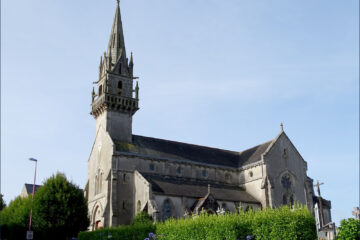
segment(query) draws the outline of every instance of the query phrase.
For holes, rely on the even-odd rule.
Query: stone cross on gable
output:
[[[356,218],[354,219],[360,219],[360,208],[359,207],[355,207],[353,213],[352,211],[352,215]]]
[[[324,225],[323,211],[322,204],[322,200],[320,190],[320,185],[322,185],[325,183],[319,183],[318,179],[317,182],[315,185],[317,188],[318,195],[319,209],[320,227],[321,229]]]

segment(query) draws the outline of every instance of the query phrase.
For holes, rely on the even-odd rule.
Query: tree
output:
[[[6,205],[6,204],[3,198],[3,194],[0,194],[0,211],[7,206]]]
[[[31,194],[29,197],[25,198],[18,197],[11,201],[8,206],[4,208],[1,212],[1,229],[2,227],[1,235],[3,239],[24,239],[26,235],[26,231],[28,227],[30,211],[31,207]]]
[[[353,240],[360,239],[360,220],[358,219],[357,219],[350,218],[346,220],[344,219],[341,221],[340,226],[338,229],[338,234],[336,239],[339,240]]]
[[[52,239],[70,239],[75,236],[81,231],[86,230],[89,224],[87,203],[84,197],[82,190],[77,186],[67,180],[64,174],[58,173],[48,179],[40,189],[35,194],[33,210],[34,212],[34,229],[40,231],[43,238]]]

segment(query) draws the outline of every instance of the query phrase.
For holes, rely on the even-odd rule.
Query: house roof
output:
[[[154,194],[158,194],[178,196],[182,196],[196,198],[204,198],[208,193],[208,185],[210,184],[211,189],[211,193],[216,200],[232,201],[237,202],[260,203],[243,189],[237,186],[209,181],[201,181],[197,179],[167,176],[158,175],[154,174],[142,173],[141,174],[151,185],[152,191]]]
[[[33,184],[26,184],[25,182],[25,186],[24,184],[27,194],[32,194],[33,188]],[[42,186],[40,185],[35,185],[35,192]]]
[[[267,142],[241,152],[232,151],[191,144],[154,138],[135,135],[132,135],[132,144],[114,141],[116,145],[116,150],[122,152],[144,155],[144,156],[189,161],[201,163],[218,165],[222,166],[238,168],[260,160],[262,155],[266,150],[272,141]]]

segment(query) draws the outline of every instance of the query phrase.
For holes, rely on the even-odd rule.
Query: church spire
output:
[[[121,19],[120,6],[119,0],[117,0],[117,5],[114,19],[109,40],[107,52],[108,59],[110,63],[110,71],[122,75],[128,75],[128,65],[126,55],[125,43],[124,38],[122,23]]]

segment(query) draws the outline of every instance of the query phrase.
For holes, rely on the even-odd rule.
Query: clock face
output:
[[[291,187],[291,181],[290,176],[286,175],[284,175],[281,180],[282,185],[285,189],[289,190]]]

